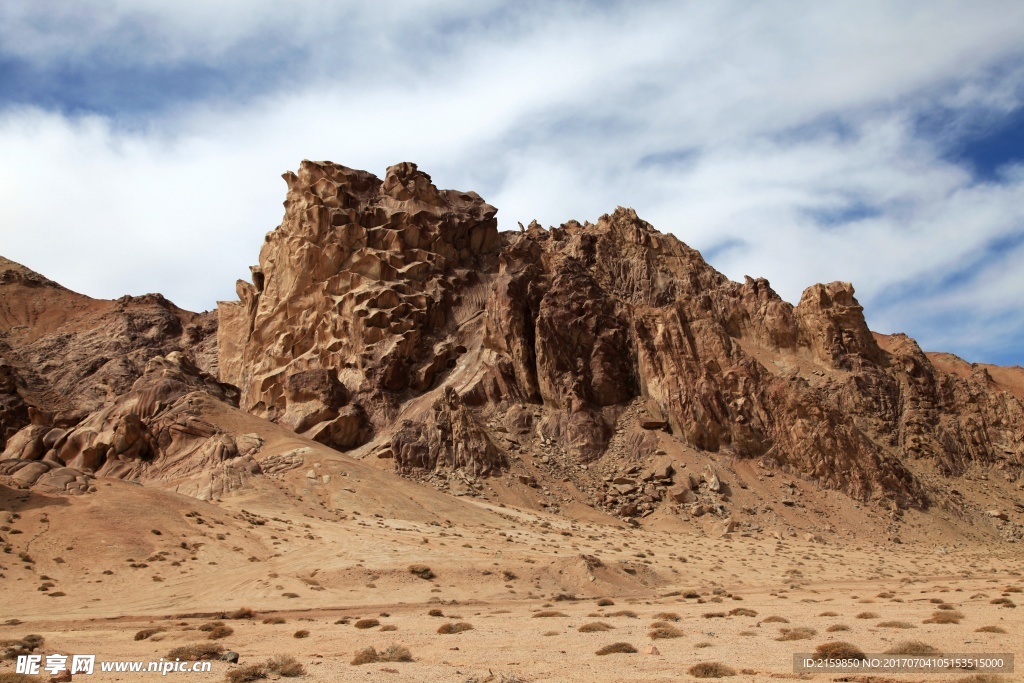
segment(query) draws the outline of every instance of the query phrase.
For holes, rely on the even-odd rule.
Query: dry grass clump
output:
[[[360,629],[367,629],[375,627],[380,625],[379,620],[374,618],[369,618],[365,619],[360,619],[354,623],[354,627]]]
[[[855,618],[862,619],[876,619],[880,616],[876,613],[868,611],[858,613]]]
[[[151,636],[157,633],[162,632],[166,629],[157,627],[155,628],[149,628],[143,629],[137,632],[134,637],[134,641],[139,641],[147,639]]]
[[[836,632],[849,631],[850,627],[844,624],[835,624],[825,628],[826,632]]]
[[[357,651],[353,659],[350,663],[352,665],[359,665],[371,663],[376,663],[379,659],[379,654],[374,647],[370,646],[361,650]]]
[[[211,640],[215,640],[227,637],[233,634],[234,632],[232,628],[225,625],[217,625],[209,630],[207,637]]]
[[[992,633],[1005,634],[1008,632],[1001,627],[997,626],[985,626],[975,629],[975,632],[984,633]]]
[[[736,675],[735,670],[719,662],[702,662],[692,666],[687,670],[691,675],[697,678],[718,678],[732,676]]]
[[[824,611],[826,612],[819,613],[818,616],[821,617],[835,617],[840,615],[836,612],[832,611]]]
[[[242,607],[229,614],[228,618],[237,620],[238,619],[251,619],[255,617],[256,613],[250,608],[246,607]]]
[[[301,665],[298,660],[290,654],[279,654],[269,658],[262,664],[253,664],[228,672],[226,677],[229,683],[246,683],[268,678],[270,674],[275,674],[284,678],[296,678],[306,675],[306,668]]]
[[[599,606],[612,606],[615,604],[614,601],[608,598],[601,598],[595,603]]]
[[[246,683],[257,680],[265,679],[269,676],[263,664],[247,665],[231,671],[226,674],[226,680],[232,683]]]
[[[435,617],[444,617],[443,610],[435,608],[428,611],[428,616]]]
[[[613,629],[615,627],[603,622],[591,622],[580,626],[577,630],[577,632],[585,633],[605,631]]]
[[[596,651],[595,654],[600,656],[618,653],[637,653],[637,649],[631,644],[624,642],[617,642],[603,647]]]
[[[297,630],[292,636],[297,639],[301,639],[309,637],[310,633],[307,629]]]
[[[947,603],[937,604],[936,609],[941,610],[945,610],[950,611],[955,609],[956,608],[952,605]]]
[[[408,571],[421,579],[428,580],[435,578],[435,575],[427,565],[419,564],[413,564],[408,567]]]
[[[470,630],[474,628],[469,622],[450,622],[440,626],[437,630],[437,634],[455,634]]]
[[[908,629],[915,628],[917,627],[909,622],[903,621],[882,621],[877,626],[881,628],[889,628]]]
[[[959,624],[963,616],[961,613],[954,611],[935,611],[931,618],[923,621],[923,623],[948,624]]]
[[[173,649],[166,655],[166,659],[179,659],[189,661],[211,660],[219,656],[224,650],[223,646],[218,644],[198,642],[182,646]]]
[[[821,656],[836,659],[866,659],[865,655],[862,650],[853,644],[843,641],[832,641],[820,645],[816,647],[816,653]]]
[[[774,640],[781,641],[790,641],[810,639],[812,637],[816,634],[816,630],[808,627],[797,627],[795,628],[780,628],[780,636]]]
[[[278,655],[267,660],[265,664],[268,671],[275,673],[283,677],[297,677],[305,675],[306,671],[303,665],[294,657],[290,655]]]
[[[655,622],[648,634],[648,637],[652,639],[665,639],[678,638],[683,636],[683,632],[679,629],[665,622]]]
[[[287,623],[285,619],[281,617],[268,617],[261,622],[264,624],[275,625]]]
[[[758,613],[754,610],[746,608],[736,608],[728,612],[729,616],[737,616],[756,617]]]
[[[666,621],[677,622],[681,620],[681,618],[679,614],[672,612],[661,612],[654,615],[655,619]]]
[[[725,618],[727,613],[722,612],[709,612],[702,614],[703,618]]]
[[[779,616],[770,616],[762,620],[762,623],[789,623],[789,620],[783,617]]]
[[[540,611],[533,614],[531,618],[541,618],[560,617],[564,617],[569,616],[561,612],[552,610],[543,610],[545,611]]]
[[[354,658],[351,662],[352,665],[357,665],[380,662],[411,662],[413,659],[410,651],[407,647],[396,644],[391,644],[383,651],[378,653],[375,648],[371,646],[357,652]]]
[[[903,641],[886,650],[885,654],[904,655],[933,655],[942,654],[939,649],[920,641]]]
[[[393,624],[386,624],[381,626],[380,631],[385,632],[397,631],[398,627]]]
[[[637,613],[631,610],[622,610],[610,613],[606,616],[613,617],[617,617],[638,618]]]
[[[224,625],[223,621],[214,621],[212,622],[208,622],[197,627],[199,631],[208,632],[212,631],[216,628]]]

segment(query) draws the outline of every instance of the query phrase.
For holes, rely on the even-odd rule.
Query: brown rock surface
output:
[[[0,353],[17,378],[17,389],[24,402],[45,411],[92,411],[128,391],[151,358],[175,351],[185,352],[203,368],[216,373],[216,321],[212,314],[195,314],[178,308],[158,293],[135,297],[126,296],[116,300],[98,300],[73,292],[18,264],[0,257]],[[0,405],[6,392],[4,363],[0,363]]]
[[[283,224],[268,235],[251,283],[239,283],[240,302],[221,303],[219,343],[222,379],[241,386],[242,407],[344,450],[373,438],[387,441],[400,471],[464,468],[475,474],[498,472],[508,464],[504,451],[540,447],[563,453],[568,467],[598,461],[617,443],[621,416],[638,400],[649,407],[634,420],[641,427],[665,427],[676,441],[699,451],[756,461],[768,472],[777,468],[861,499],[882,496],[902,506],[924,506],[929,494],[915,461],[923,460],[943,474],[957,474],[973,463],[997,464],[1016,478],[1023,463],[1024,408],[1018,395],[1003,391],[981,370],[961,377],[936,368],[911,339],[896,336],[881,345],[869,331],[850,283],[811,286],[795,307],[781,300],[764,279],[731,282],[675,237],[659,233],[628,209],[618,209],[595,224],[571,222],[547,231],[535,223],[516,233],[497,233],[493,209],[474,194],[439,190],[412,163],[390,167],[384,180],[330,163],[303,162],[298,174],[285,174],[289,187]],[[536,405],[532,432],[492,439],[484,425],[498,425],[525,405]],[[466,434],[472,447],[459,454],[455,433]]]

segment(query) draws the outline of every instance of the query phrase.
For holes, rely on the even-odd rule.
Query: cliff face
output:
[[[649,427],[662,427],[693,448],[778,467],[863,499],[879,495],[905,506],[925,506],[929,494],[908,463],[922,460],[944,475],[956,475],[974,463],[1000,467],[1015,480],[1024,461],[1024,405],[983,370],[957,374],[938,370],[910,338],[891,337],[882,346],[868,328],[850,283],[810,286],[795,307],[782,300],[763,279],[731,282],[675,237],[659,233],[626,208],[588,224],[570,222],[548,231],[535,224],[519,232],[497,233],[494,209],[473,193],[438,190],[412,163],[390,167],[384,180],[330,163],[303,162],[298,174],[289,173],[285,220],[265,240],[251,283],[238,282],[239,301],[220,304],[218,342],[221,379],[240,386],[242,407],[342,450],[380,439],[401,472],[459,468],[481,475],[507,467],[507,448],[486,425],[516,423],[527,404],[542,407],[534,426],[544,443],[555,443],[584,465],[602,458],[627,407],[641,405]]]

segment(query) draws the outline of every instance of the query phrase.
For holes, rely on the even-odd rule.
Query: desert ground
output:
[[[41,653],[96,654],[98,660],[160,660],[177,648],[197,643],[239,653],[237,665],[214,660],[212,673],[172,673],[168,676],[216,680],[277,655],[291,655],[304,667],[306,681],[671,681],[692,679],[691,666],[714,661],[733,669],[736,679],[882,680],[886,677],[793,673],[792,655],[832,641],[848,642],[868,653],[883,653],[910,641],[948,653],[1022,653],[1022,616],[1013,604],[1024,595],[1024,558],[1016,544],[943,543],[940,537],[894,544],[868,532],[849,540],[818,541],[683,525],[666,518],[636,529],[612,518],[577,519],[503,504],[497,489],[488,499],[447,497],[415,482],[423,498],[449,498],[449,509],[421,508],[402,491],[382,491],[377,500],[338,502],[353,486],[373,485],[374,470],[339,454],[326,456],[313,469],[337,473],[347,486],[323,498],[294,494],[311,479],[303,474],[264,481],[215,505],[118,481],[100,481],[96,495],[56,498],[3,488],[3,531],[12,550],[0,560],[5,595],[0,640],[42,635]],[[359,651],[372,647],[381,654],[394,644],[407,649],[412,661],[352,663]],[[160,679],[160,673],[97,673],[86,680],[122,681]],[[961,680],[970,671],[899,675],[895,680]],[[597,655],[602,647],[627,642],[639,652]]]

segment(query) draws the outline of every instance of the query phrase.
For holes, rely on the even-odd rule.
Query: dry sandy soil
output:
[[[496,489],[488,500],[450,497],[329,451],[311,468],[344,483],[319,493],[304,469],[289,476],[257,478],[251,487],[214,505],[164,491],[101,479],[96,495],[58,498],[0,487],[1,525],[11,550],[0,557],[3,596],[0,640],[42,635],[42,653],[97,654],[99,660],[156,660],[187,643],[216,643],[241,655],[237,666],[216,660],[211,674],[168,674],[172,677],[222,680],[226,674],[274,655],[291,654],[306,668],[305,681],[692,681],[687,669],[700,662],[721,662],[736,671],[735,680],[862,680],[837,674],[795,675],[791,656],[830,641],[847,641],[870,653],[881,653],[904,641],[919,641],[945,652],[1022,653],[1023,613],[1011,606],[1024,598],[1024,558],[1015,543],[943,543],[940,537],[894,545],[867,534],[818,542],[738,532],[724,535],[664,519],[636,529],[609,518],[575,519],[504,505]],[[408,648],[413,661],[351,664],[356,651],[372,646],[381,651],[394,643]],[[98,673],[77,678],[99,681],[154,680],[159,674]],[[904,674],[888,680],[957,680],[967,673]],[[634,645],[639,653],[596,655],[598,649],[619,641]],[[678,637],[651,639],[651,623],[661,621],[679,630]],[[232,632],[214,641],[200,626],[221,620]],[[440,626],[463,621],[473,628],[460,633],[439,634]],[[958,623],[927,623],[936,613],[962,615]],[[434,578],[423,579],[408,571],[412,564],[428,565]],[[233,620],[231,613],[245,606],[256,614]],[[584,624],[605,623],[609,629],[586,632]],[[144,640],[134,639],[142,629],[160,629]],[[380,622],[368,628],[355,627],[364,618]],[[13,662],[3,662],[0,672],[13,671]],[[376,496],[357,496],[367,486]]]

